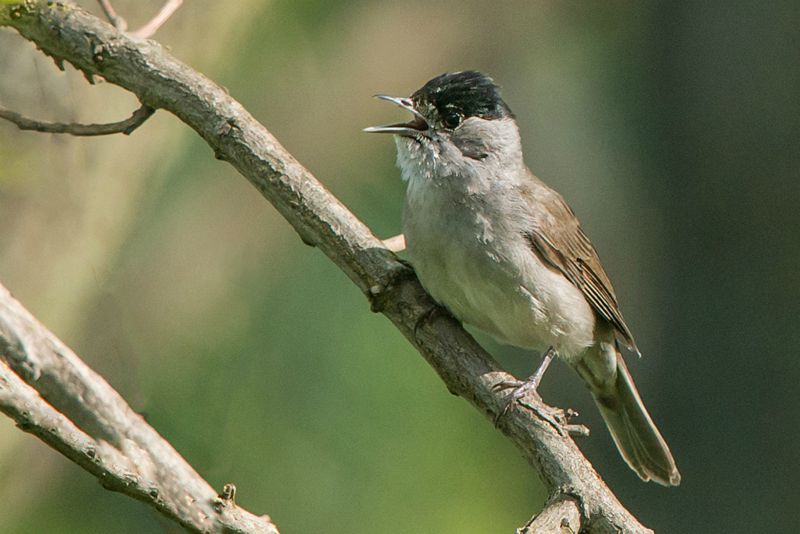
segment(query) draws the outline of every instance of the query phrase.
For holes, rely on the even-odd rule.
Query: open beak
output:
[[[375,95],[376,98],[390,102],[412,113],[414,117],[411,121],[403,123],[398,123],[364,128],[363,131],[369,133],[386,133],[410,137],[417,137],[422,133],[428,130],[429,126],[424,116],[415,109],[413,102],[410,98],[393,97],[385,95]]]

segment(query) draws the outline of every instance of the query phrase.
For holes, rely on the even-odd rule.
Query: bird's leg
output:
[[[536,393],[539,385],[544,374],[556,353],[555,348],[551,347],[543,354],[541,363],[534,373],[525,382],[515,381],[503,381],[494,385],[493,389],[500,390],[514,388],[502,410],[498,414],[495,419],[495,424],[506,414],[513,404],[523,398],[527,393],[532,392]]]
[[[542,357],[542,361],[532,376],[525,381],[529,388],[536,392],[543,376],[550,364],[556,353],[555,349],[551,346]]]

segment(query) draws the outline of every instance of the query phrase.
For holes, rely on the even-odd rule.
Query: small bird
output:
[[[512,394],[510,403],[536,387],[554,353],[575,369],[587,385],[623,458],[640,478],[667,486],[678,485],[681,477],[669,449],[644,406],[621,354],[621,345],[639,355],[635,341],[624,320],[613,289],[594,248],[573,212],[560,195],[532,174],[524,162],[519,131],[514,115],[500,96],[498,85],[487,75],[473,70],[438,75],[407,98],[375,95],[408,111],[413,117],[407,122],[367,128],[365,132],[394,134],[397,151],[397,164],[407,185],[402,226],[408,256],[423,286],[433,298],[460,320],[481,329],[504,343],[545,352],[543,362],[531,379]]]

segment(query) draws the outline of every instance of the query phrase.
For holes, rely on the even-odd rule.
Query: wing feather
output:
[[[588,238],[581,228],[577,218],[569,207],[558,194],[548,189],[548,195],[543,205],[549,213],[538,219],[538,224],[527,235],[533,250],[543,261],[559,271],[579,289],[597,313],[614,327],[620,339],[633,351],[639,352],[632,335],[623,318],[611,283],[601,264],[596,251]]]

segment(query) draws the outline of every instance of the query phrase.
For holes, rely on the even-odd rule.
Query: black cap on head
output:
[[[514,116],[499,94],[499,88],[489,76],[476,71],[464,71],[452,73],[445,73],[432,79],[412,95],[412,99],[419,105],[424,104],[433,105],[441,116],[448,112],[456,111],[466,118],[471,117],[478,117],[486,119],[496,119]]]

